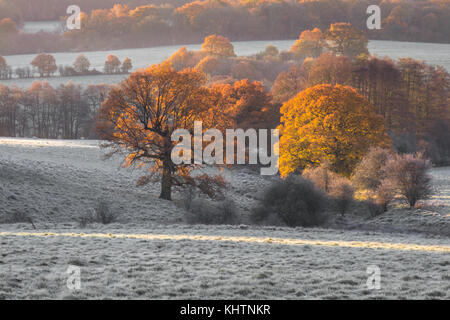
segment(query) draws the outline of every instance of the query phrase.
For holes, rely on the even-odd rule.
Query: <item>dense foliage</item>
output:
[[[121,0],[77,1],[83,12],[81,30],[68,31],[63,35],[47,34],[29,35],[19,33],[17,27],[27,20],[59,19],[66,15],[66,9],[71,1],[41,0],[0,0],[0,20],[8,18],[13,19],[0,22],[0,33],[4,41],[0,41],[0,54],[81,49],[103,49],[134,47],[180,43],[197,43],[210,34],[218,34],[228,37],[231,41],[244,40],[293,39],[303,30],[318,28],[325,29],[332,23],[349,22],[371,39],[381,39],[430,42],[448,42],[450,38],[450,3],[444,0],[396,1],[367,0],[359,1],[346,0],[284,1],[206,0],[200,1],[166,0],[157,1]],[[377,4],[381,7],[382,17],[382,30],[368,30],[366,26],[367,14],[367,6]],[[305,44],[316,35],[311,34],[303,39]],[[315,50],[313,46],[307,50]]]

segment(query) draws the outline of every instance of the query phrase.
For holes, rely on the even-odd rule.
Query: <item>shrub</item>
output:
[[[10,219],[10,222],[13,223],[29,223],[32,225],[33,229],[37,229],[32,218],[26,213],[22,211],[15,211],[12,215]]]
[[[383,209],[380,205],[375,202],[371,200],[367,200],[363,202],[367,211],[368,211],[371,217],[375,217],[383,213]]]
[[[312,168],[308,168],[303,171],[302,176],[312,181],[316,187],[327,193],[330,191],[330,185],[334,180],[339,179],[339,175],[330,170],[330,166],[329,162],[324,161],[320,166]]]
[[[279,224],[279,222],[292,227],[299,226],[307,227],[321,225],[326,219],[324,212],[324,205],[327,199],[323,192],[317,189],[312,182],[297,176],[290,176],[285,180],[274,182],[264,193],[262,199],[259,205],[253,210],[251,218],[253,222],[264,224]]]
[[[112,223],[116,221],[118,217],[118,215],[111,211],[111,209],[109,203],[103,200],[102,200],[95,206],[94,210],[94,214],[92,218],[92,221],[104,224],[108,224]]]
[[[235,204],[231,199],[226,199],[218,202],[214,204],[209,201],[201,199],[191,199],[186,201],[185,200],[186,215],[186,219],[187,223],[194,224],[206,224],[210,225],[215,224],[235,224],[239,223],[239,221]]]
[[[374,191],[381,185],[382,180],[386,178],[385,166],[387,161],[392,158],[393,154],[390,150],[384,149],[377,147],[372,147],[368,152],[363,158],[356,166],[352,176],[352,183],[360,189]]]
[[[353,187],[348,180],[342,177],[339,177],[331,182],[329,189],[329,195],[334,201],[339,213],[343,216],[346,212],[353,201],[354,191]]]
[[[236,207],[232,200],[226,198],[214,204],[203,199],[196,199],[196,195],[192,186],[188,186],[185,190],[185,195],[183,201],[183,205],[186,211],[186,219],[188,223],[193,224],[234,224],[238,223],[238,217]]]
[[[374,194],[375,200],[375,204],[379,205],[382,209],[385,213],[388,209],[388,205],[393,201],[395,194],[394,189],[392,185],[392,183],[390,179],[384,179],[375,191]]]
[[[423,154],[407,154],[405,155],[397,155],[388,161],[386,165],[386,170],[389,174],[388,178],[393,187],[393,189],[406,199],[410,206],[410,208],[414,207],[418,200],[427,199],[432,194],[431,179],[429,172],[431,168],[431,164],[429,160],[423,158]]]

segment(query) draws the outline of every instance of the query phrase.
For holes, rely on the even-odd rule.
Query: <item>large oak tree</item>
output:
[[[189,173],[199,165],[193,164],[175,164],[171,157],[172,151],[179,141],[172,141],[172,134],[177,129],[186,129],[193,135],[195,121],[201,120],[204,128],[215,128],[222,130],[226,127],[226,123],[221,106],[222,97],[205,86],[205,77],[203,73],[189,69],[177,71],[167,63],[155,65],[145,70],[137,71],[111,91],[101,110],[101,117],[104,121],[99,130],[103,137],[111,141],[110,147],[119,152],[125,151],[127,155],[125,165],[130,166],[135,164],[147,168],[151,174],[143,178],[141,182],[150,181],[150,177],[161,177],[161,191],[160,198],[171,200],[172,187],[187,184],[197,187],[209,195],[213,195],[216,186],[224,186],[219,177],[212,177],[201,175],[194,177]]]
[[[354,167],[371,146],[385,146],[389,144],[389,139],[385,132],[383,119],[362,95],[352,88],[347,86],[324,84],[309,88],[302,92],[282,106],[280,150],[280,172],[283,177],[303,168],[319,166],[322,161],[328,161],[332,169],[338,173],[349,175]]]

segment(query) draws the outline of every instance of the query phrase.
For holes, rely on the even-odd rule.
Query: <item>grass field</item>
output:
[[[399,204],[382,216],[369,219],[365,212],[353,212],[344,227],[331,224],[326,228],[294,228],[249,226],[248,213],[257,198],[257,191],[270,183],[271,178],[263,178],[248,170],[234,170],[223,173],[232,186],[228,193],[237,204],[242,223],[236,226],[186,225],[180,204],[181,194],[175,192],[175,202],[157,199],[159,186],[155,184],[140,188],[135,186],[139,171],[120,169],[120,159],[103,160],[97,141],[57,141],[33,139],[0,139],[0,299],[93,299],[97,298],[140,299],[344,299],[450,299],[450,168],[433,168],[433,180],[436,192],[434,197],[420,204],[419,209],[409,210]],[[108,225],[96,224],[80,227],[79,219],[96,205],[100,199],[107,199],[119,216],[117,222]],[[69,266],[80,267],[81,290],[69,290],[67,283]],[[380,268],[380,289],[369,289],[367,268],[374,265]],[[27,221],[13,221],[23,212],[33,220],[36,230]]]

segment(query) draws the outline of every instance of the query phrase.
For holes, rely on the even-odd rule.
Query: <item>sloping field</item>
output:
[[[169,202],[157,199],[159,186],[155,184],[140,188],[135,186],[139,171],[120,169],[120,159],[103,160],[97,141],[57,141],[33,139],[0,139],[0,299],[25,298],[154,298],[269,299],[376,298],[450,299],[450,239],[445,233],[449,231],[450,207],[450,170],[446,168],[434,169],[433,174],[436,193],[433,199],[423,202],[419,210],[406,210],[400,206],[377,218],[367,219],[364,213],[350,218],[352,228],[366,230],[315,229],[249,226],[246,219],[259,191],[270,182],[270,178],[263,178],[245,169],[223,173],[232,186],[228,192],[235,201],[242,216],[242,224],[237,226],[191,226],[183,223],[183,211],[179,204],[182,194],[175,193],[176,202]],[[101,198],[107,200],[120,215],[118,222],[108,225],[93,224],[80,229],[79,218],[94,207]],[[80,267],[81,290],[71,290],[66,286],[69,266]],[[380,290],[370,289],[367,285],[369,265],[380,268]],[[27,222],[11,223],[17,215],[24,212],[33,220],[36,230]]]

